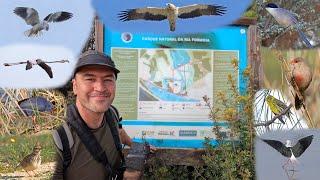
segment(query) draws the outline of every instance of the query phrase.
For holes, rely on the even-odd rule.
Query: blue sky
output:
[[[0,87],[23,87],[30,88],[34,87],[41,88],[58,86],[65,82],[70,76],[73,70],[74,65],[77,58],[90,33],[92,22],[94,15],[94,11],[90,0],[53,0],[30,0],[26,1],[16,0],[1,0],[0,13],[0,25],[1,29],[0,38],[0,77],[6,77],[0,81]],[[30,38],[25,36],[24,32],[32,27],[21,18],[12,12],[17,7],[31,7],[37,10],[41,21],[49,14],[58,11],[65,11],[73,13],[73,17],[66,21],[55,23],[49,23],[49,31],[43,31],[42,36]],[[54,61],[64,59],[68,59],[70,63],[58,64],[48,64],[53,68],[54,79],[49,79],[46,74],[40,67],[35,67],[29,71],[25,71],[25,65],[18,65],[10,67],[3,66],[3,63],[25,61],[29,59],[33,60],[39,58],[48,61]],[[38,78],[35,80],[28,80],[33,77]],[[28,76],[27,81],[23,79]]]
[[[68,49],[61,46],[46,46],[38,45],[22,44],[18,44],[20,45],[4,46],[0,47],[0,53],[2,58],[0,60],[0,77],[2,77],[0,81],[0,87],[15,88],[51,88],[60,86],[65,83],[71,77],[73,69],[75,65],[76,60],[75,58],[71,59],[69,58],[70,63],[52,63],[48,64],[51,68],[53,73],[53,77],[54,78],[50,79],[46,72],[39,66],[35,65],[29,70],[25,70],[26,64],[17,65],[13,66],[4,66],[3,63],[25,61],[29,59],[33,60],[39,58],[45,61],[54,61],[66,59],[65,57],[74,57],[73,52]],[[37,53],[32,50],[35,48],[42,53]],[[23,53],[14,53],[22,50],[26,51]]]
[[[103,21],[107,27],[115,31],[145,32],[162,33],[166,33],[170,34],[204,32],[220,26],[226,25],[231,23],[239,18],[250,4],[251,4],[251,0],[243,0],[239,1],[231,0],[201,0],[203,1],[195,0],[174,0],[162,1],[156,0],[152,1],[130,0],[121,0],[120,4],[118,0],[93,0],[93,5],[96,9],[99,16]],[[172,3],[178,6],[184,6],[194,4],[212,4],[216,5],[225,6],[227,10],[225,15],[221,16],[206,16],[198,17],[190,19],[178,19],[175,32],[169,31],[169,25],[167,20],[159,21],[151,21],[139,20],[129,21],[125,22],[119,21],[118,15],[121,11],[129,9],[145,7],[164,7],[166,3]]]

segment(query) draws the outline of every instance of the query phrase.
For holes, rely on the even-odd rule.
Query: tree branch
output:
[[[268,126],[273,123],[274,123],[275,120],[280,117],[286,114],[290,109],[293,105],[291,104],[279,114],[275,116],[270,120],[262,123],[258,123],[254,124],[254,127],[263,126],[267,127]]]

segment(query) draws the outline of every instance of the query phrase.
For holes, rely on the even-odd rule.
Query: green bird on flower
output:
[[[269,95],[266,97],[266,101],[269,107],[273,114],[278,115],[283,112],[287,107],[288,109],[288,106],[283,102],[276,98],[271,95]],[[282,116],[278,117],[279,121],[280,120],[283,124],[285,124],[285,121],[284,121]],[[291,111],[290,113],[290,109],[285,115],[289,118]]]

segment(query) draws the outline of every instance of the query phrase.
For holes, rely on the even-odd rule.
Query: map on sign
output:
[[[199,119],[199,113],[195,114],[195,112],[200,110],[205,116],[201,118],[207,118],[208,111],[202,99],[203,96],[212,94],[212,70],[211,55],[210,51],[199,51],[175,49],[140,49],[139,72],[139,102],[138,119],[168,119],[168,117],[174,117],[178,119],[188,120],[189,119]],[[192,109],[197,111],[191,111]]]
[[[115,103],[125,114],[123,115],[125,119],[140,119],[152,121],[156,120],[167,121],[181,121],[199,121],[208,120],[209,109],[203,99],[204,95],[210,98],[212,106],[218,107],[222,106],[215,103],[214,99],[215,95],[222,91],[227,95],[232,93],[226,84],[228,80],[228,75],[233,74],[236,78],[238,73],[233,66],[231,62],[238,59],[238,51],[202,50],[191,49],[161,48],[112,48],[112,58],[116,60],[117,66],[123,71],[119,74],[118,87],[117,97]]]
[[[142,142],[146,141],[155,146],[160,147],[202,148],[205,137],[209,137],[212,144],[217,143],[216,138],[212,131],[212,126],[219,126],[225,139],[230,138],[230,127],[222,115],[216,117],[214,123],[209,117],[210,109],[202,97],[207,96],[210,100],[211,107],[222,109],[226,107],[216,97],[222,92],[226,98],[232,98],[233,91],[230,84],[230,76],[233,77],[233,82],[237,85],[240,93],[245,93],[246,79],[241,75],[247,66],[247,50],[246,45],[247,39],[245,27],[226,27],[206,33],[167,35],[127,32],[119,32],[106,29],[104,48],[105,53],[111,56],[120,72],[118,75],[116,96],[113,105],[117,107],[123,119],[122,124],[131,138],[136,142]]]
[[[202,99],[201,95],[206,94],[210,94],[212,90],[212,86],[210,89],[211,78],[208,78],[212,72],[210,60],[210,53],[205,51],[175,50],[162,50],[150,49],[141,51],[140,63],[141,61],[141,69],[139,79],[139,88],[142,89],[138,99],[141,101],[153,101],[188,102],[198,102]],[[199,59],[197,56],[199,54],[204,56]]]

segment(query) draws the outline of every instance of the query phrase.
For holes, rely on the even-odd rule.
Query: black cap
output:
[[[87,66],[90,65],[98,65],[105,66],[114,71],[116,78],[117,76],[117,75],[120,71],[116,68],[114,63],[112,59],[108,56],[103,53],[97,51],[91,50],[84,52],[80,57],[76,65],[74,72],[74,77],[75,75],[81,67]]]

